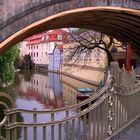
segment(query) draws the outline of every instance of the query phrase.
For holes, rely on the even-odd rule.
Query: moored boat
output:
[[[77,102],[82,101],[90,97],[91,95],[88,93],[96,91],[92,88],[77,88],[77,95],[76,99],[77,97]]]

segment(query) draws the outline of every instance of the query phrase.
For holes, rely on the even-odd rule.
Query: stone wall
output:
[[[103,6],[102,12],[107,7],[105,6],[122,7],[140,10],[140,2],[135,0],[0,0],[0,41],[1,43],[6,39],[17,32],[31,24],[36,22],[40,20],[62,12],[74,9],[86,7],[94,7]],[[71,18],[63,19],[56,19],[56,18],[46,25],[42,25],[42,27],[34,29],[34,31],[30,31],[25,34],[18,40],[20,40],[29,36],[33,34],[44,30],[45,29],[58,28],[63,27],[78,26],[82,27],[93,28],[98,31],[101,32],[111,34],[115,34],[118,29],[114,29],[114,27],[112,24],[102,25],[100,25],[104,27],[94,27],[98,25],[92,25],[92,27],[91,26],[92,22],[87,25],[82,25],[82,23],[87,22],[88,22],[86,18],[91,19],[96,18],[99,16],[98,15],[90,13],[92,14],[88,15],[83,16],[83,20],[80,19],[75,20],[74,15],[71,16]],[[131,12],[136,15],[135,16],[131,18],[133,19],[138,22],[138,26],[140,21],[136,19],[140,19],[138,16],[140,16],[139,13]],[[126,24],[123,25],[124,30],[121,28],[122,31],[121,36],[119,32],[116,36],[117,36],[121,37],[125,31]],[[139,42],[138,38],[137,38],[132,34],[137,42]],[[110,27],[110,31],[106,30],[108,25]],[[106,13],[103,13],[103,17],[105,17]],[[124,13],[118,8],[119,9],[121,14]],[[15,40],[11,45],[17,42]],[[129,16],[128,15],[127,11],[125,16]],[[79,20],[80,21],[76,23],[72,23],[77,21]],[[137,35],[139,33],[138,29],[137,31]],[[127,35],[126,34],[125,39],[127,39]],[[99,19],[96,20],[97,24]],[[111,15],[112,18],[115,15]],[[59,20],[56,23],[55,20]],[[132,26],[136,28],[137,27],[132,25]],[[127,32],[130,27],[126,30]],[[129,17],[125,17],[127,18],[126,21]],[[62,23],[62,22],[66,22],[67,23]],[[116,24],[120,24],[122,23],[118,23]],[[129,35],[129,31],[127,34]],[[78,17],[80,18],[79,14]],[[113,20],[111,23],[114,22]],[[119,22],[118,19],[117,22]],[[111,11],[113,10],[108,10]],[[54,23],[53,25],[51,24]],[[0,48],[2,47],[1,45]],[[113,29],[113,33],[112,32]]]

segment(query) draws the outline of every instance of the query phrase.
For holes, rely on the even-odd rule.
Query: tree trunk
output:
[[[113,58],[110,51],[108,49],[100,47],[101,46],[96,46],[99,48],[105,51],[107,55],[108,59],[108,66],[110,66],[110,62],[114,61],[113,60]]]

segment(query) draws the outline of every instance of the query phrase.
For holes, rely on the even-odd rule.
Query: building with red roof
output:
[[[24,57],[26,55],[30,55],[32,61],[35,65],[36,66],[45,66],[45,67],[49,65],[49,54],[51,54],[55,52],[54,50],[57,49],[62,53],[63,51],[63,44],[66,40],[69,32],[64,29],[57,29],[55,30],[45,31],[45,32],[35,35],[32,36],[24,40],[21,44],[21,57]],[[51,61],[50,63],[52,63]]]

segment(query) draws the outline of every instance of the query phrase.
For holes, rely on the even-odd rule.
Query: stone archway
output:
[[[92,29],[96,31],[104,33],[112,36],[120,40],[121,41],[131,41],[138,50],[138,46],[140,45],[139,38],[140,28],[140,11],[127,8],[117,7],[106,7],[102,6],[100,7],[88,7],[65,11],[42,19],[27,26],[22,29],[21,29],[10,36],[1,41],[0,46],[0,52],[1,52],[8,48],[12,46],[16,43],[36,33],[38,33],[42,31],[51,29],[67,27],[76,27]]]

